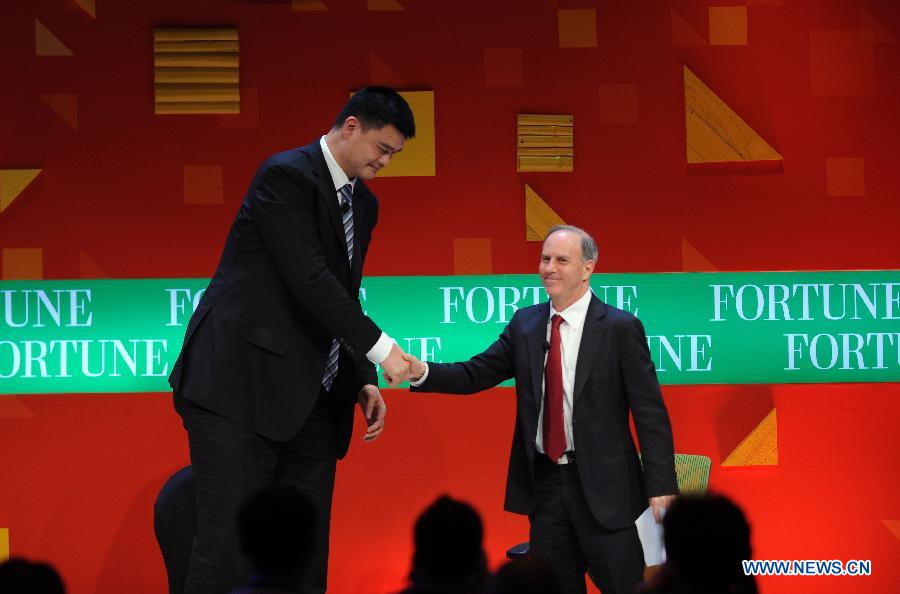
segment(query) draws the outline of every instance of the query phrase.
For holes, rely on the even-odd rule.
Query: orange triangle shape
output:
[[[79,251],[80,274],[81,278],[89,279],[106,278],[110,278],[110,276],[96,261],[83,251]]]
[[[35,47],[36,55],[41,56],[71,56],[74,54],[45,26],[39,20],[35,19]]]
[[[722,467],[735,466],[778,466],[777,423],[776,409],[773,408],[759,424],[726,458],[722,463]]]
[[[328,11],[327,6],[319,0],[292,0],[292,10],[299,12],[315,12]]]
[[[403,11],[406,9],[395,0],[367,0],[367,9],[370,11]]]
[[[73,94],[40,94],[41,99],[74,130],[78,129],[77,96]]]
[[[30,418],[35,416],[33,412],[18,398],[13,396],[5,395],[0,397],[0,419],[7,418]]]
[[[782,156],[776,151],[693,73],[686,65],[683,69],[684,78],[686,137],[686,155],[688,163],[722,163],[772,161],[783,161]]]
[[[85,13],[93,19],[96,19],[96,5],[95,0],[74,0],[75,4],[79,6]]]
[[[673,46],[690,46],[707,45],[707,41],[678,13],[674,9],[670,9],[671,30],[672,42]]]
[[[549,229],[555,225],[561,225],[566,224],[564,220],[529,186],[525,183],[525,205],[526,227],[526,241],[543,241],[546,237]]]
[[[895,537],[900,541],[900,520],[882,520],[882,522]]]
[[[892,43],[896,41],[894,37],[877,21],[861,6],[858,9],[858,20],[860,32],[868,35],[870,39],[876,43]]]
[[[407,84],[402,76],[392,67],[383,60],[376,52],[369,51],[370,61],[370,70],[372,83],[392,87],[403,87]]]
[[[8,169],[4,170],[0,170],[0,213],[7,209],[12,203],[37,176],[43,170],[39,169]]]
[[[682,237],[682,249],[683,271],[717,271],[718,269],[707,259],[689,242]]]

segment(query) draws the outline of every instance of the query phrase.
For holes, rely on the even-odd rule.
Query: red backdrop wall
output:
[[[307,143],[325,131],[350,90],[375,82],[435,93],[436,176],[379,179],[370,185],[381,196],[382,213],[366,266],[367,275],[453,275],[455,238],[489,238],[490,251],[480,265],[496,273],[534,272],[540,244],[524,242],[524,182],[534,188],[566,220],[590,230],[600,242],[600,269],[615,272],[691,270],[699,265],[722,270],[807,270],[899,267],[900,87],[900,6],[889,0],[729,0],[448,2],[397,0],[402,11],[368,10],[391,2],[323,0],[327,12],[293,12],[291,2],[221,1],[121,3],[95,0],[95,19],[70,0],[4,3],[0,41],[0,169],[39,167],[43,172],[0,217],[0,249],[39,248],[43,278],[208,277],[214,269],[225,234],[254,168],[269,153]],[[711,486],[742,504],[753,526],[757,559],[872,559],[872,577],[761,579],[762,592],[887,592],[900,580],[898,480],[900,385],[828,385],[666,387],[678,452],[707,454],[713,461]],[[152,502],[165,479],[188,461],[185,435],[166,393],[109,395],[43,395],[0,399],[0,528],[9,528],[11,554],[47,559],[59,567],[72,593],[162,592],[166,576],[151,530]],[[511,389],[496,389],[468,399],[390,392],[387,434],[373,444],[356,443],[338,471],[332,541],[331,592],[385,592],[401,588],[409,565],[413,518],[438,494],[446,492],[474,503],[484,515],[490,561],[499,564],[507,547],[527,537],[527,520],[500,511],[513,414]],[[234,26],[241,32],[241,116],[156,116],[153,112],[153,26]],[[682,66],[686,64],[784,157],[783,173],[695,175],[686,168]],[[575,171],[567,174],[522,174],[515,171],[515,113],[566,113],[575,117]],[[728,469],[719,464],[773,405],[778,410],[778,466]],[[222,166],[222,203],[185,204],[184,166]],[[559,9],[595,9],[596,47],[560,48]],[[724,25],[710,22],[710,6],[746,7],[746,44],[712,45]],[[72,56],[48,56],[36,51],[36,19],[71,51]],[[634,92],[621,105],[609,104],[606,85],[627,85]],[[496,65],[490,48],[515,48],[511,62]]]

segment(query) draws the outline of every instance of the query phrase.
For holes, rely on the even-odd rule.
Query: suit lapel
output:
[[[347,250],[346,239],[343,227],[342,216],[333,182],[320,146],[318,141],[311,145],[310,154],[315,157],[315,166],[311,169],[317,178],[319,194],[325,205],[329,218],[341,244],[343,246],[345,255]]]
[[[584,324],[575,373],[573,407],[576,405],[584,390],[587,380],[590,375],[592,367],[597,358],[597,352],[606,329],[603,319],[606,315],[607,306],[596,297],[592,295]]]
[[[534,310],[534,314],[529,321],[530,327],[525,329],[528,358],[531,374],[532,386],[534,399],[537,410],[540,410],[543,391],[545,348],[547,328],[547,322],[549,318],[550,305],[548,301]]]

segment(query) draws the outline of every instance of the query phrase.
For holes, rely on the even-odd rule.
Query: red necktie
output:
[[[545,368],[545,394],[543,414],[543,445],[546,455],[555,462],[564,454],[566,447],[563,404],[563,385],[561,351],[560,324],[565,320],[557,314],[553,316],[550,337],[550,345]]]

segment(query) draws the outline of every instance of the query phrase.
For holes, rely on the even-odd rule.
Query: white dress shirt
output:
[[[338,164],[334,158],[323,135],[320,139],[320,145],[322,149],[326,164],[335,187],[335,195],[339,205],[341,201],[341,196],[340,189],[349,183],[354,190],[356,179],[350,179]],[[383,362],[389,355],[394,342],[384,331],[381,336],[372,348],[367,352],[366,356],[372,363],[379,364]]]

